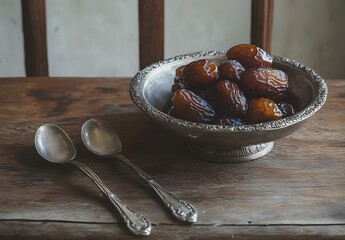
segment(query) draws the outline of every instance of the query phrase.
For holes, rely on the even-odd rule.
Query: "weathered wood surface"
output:
[[[274,4],[274,0],[252,0],[251,3],[251,43],[260,47],[270,53],[271,51],[271,40],[273,21]]]
[[[128,93],[129,79],[109,78],[9,78],[1,78],[0,84],[0,238],[53,239],[72,239],[81,238],[104,239],[129,239],[133,237],[126,229],[121,219],[90,180],[71,166],[63,166],[46,162],[36,153],[33,140],[36,129],[43,123],[53,123],[62,127],[76,144],[78,158],[92,168],[121,200],[148,217],[154,223],[150,239],[249,239],[336,239],[345,237],[345,81],[336,80],[328,81],[329,95],[326,105],[298,131],[289,136],[277,141],[272,152],[259,160],[242,164],[216,164],[200,160],[190,154],[184,141],[162,130],[139,111],[131,101]],[[99,117],[107,121],[119,134],[123,140],[124,154],[139,165],[163,186],[194,205],[199,211],[198,222],[190,226],[176,221],[163,206],[160,201],[131,170],[116,160],[97,158],[83,148],[80,137],[80,128],[83,122],[92,117]]]
[[[21,0],[22,11],[22,15],[23,33],[24,41],[25,63],[26,76],[48,76],[49,71],[48,66],[47,38],[46,29],[46,15],[45,0]]]
[[[164,7],[164,0],[138,0],[139,10],[139,61],[139,66],[141,70],[148,65],[162,60],[164,59],[164,14],[165,16]]]

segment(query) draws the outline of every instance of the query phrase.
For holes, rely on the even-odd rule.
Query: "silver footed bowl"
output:
[[[275,140],[282,138],[292,133],[300,128],[302,124],[317,112],[322,107],[326,100],[328,90],[324,79],[317,73],[313,70],[295,61],[282,57],[274,56],[273,67],[282,70],[288,74],[289,82],[288,95],[297,112],[292,116],[279,120],[255,124],[236,126],[230,126],[214,125],[190,122],[173,117],[165,113],[170,103],[171,95],[171,87],[174,81],[175,70],[180,66],[199,59],[210,59],[218,64],[226,60],[225,52],[221,51],[210,51],[208,52],[199,52],[182,55],[155,63],[148,66],[137,73],[131,82],[129,91],[132,99],[136,106],[167,130],[188,140],[191,151],[198,156],[210,161],[235,163],[253,160],[261,157],[267,154],[272,150]]]

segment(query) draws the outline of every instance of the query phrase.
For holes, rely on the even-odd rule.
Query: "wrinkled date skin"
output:
[[[272,66],[273,58],[266,52],[262,49],[254,45],[246,44],[240,44],[231,48],[227,51],[226,55],[229,60],[233,59],[238,61],[247,69],[251,68],[266,67],[270,67]]]
[[[209,87],[211,88],[199,89],[192,91],[202,98],[208,102],[216,112],[218,111],[217,106],[215,94],[213,87]]]
[[[239,84],[240,80],[240,76],[241,74],[245,69],[238,61],[234,60],[229,60],[227,61],[222,63],[218,65],[219,75],[219,79],[222,80],[229,80],[234,83]]]
[[[181,82],[177,82],[173,84],[171,88],[171,91],[173,94],[176,90],[180,89],[184,89],[185,87],[185,85]]]
[[[258,123],[266,122],[276,120],[278,120],[282,118],[282,113],[277,104],[268,98],[258,98],[251,100],[248,105],[248,108],[246,118],[246,122],[253,124]]]
[[[208,102],[193,92],[186,89],[178,89],[173,93],[172,102],[171,100],[174,111],[174,114],[179,118],[189,121],[201,123],[211,123],[215,116],[215,112],[212,108],[208,103]]]
[[[172,93],[176,91],[178,89],[186,88],[187,87],[187,83],[184,79],[184,75],[183,73],[185,66],[186,65],[183,65],[179,67],[175,70],[174,84],[173,84],[171,89]]]
[[[238,118],[234,118],[230,116],[219,116],[221,117],[216,117],[213,122],[213,124],[217,125],[230,126],[237,126],[244,125],[244,121]]]
[[[185,67],[185,65],[181,65],[183,66],[179,66],[175,71],[175,82],[182,82],[180,81],[184,80],[183,72]]]
[[[194,61],[186,65],[183,71],[184,77],[184,79],[187,83],[188,87],[193,88],[204,88],[209,86],[216,82],[218,78],[219,74],[217,65],[213,62],[209,60],[205,59],[201,59],[201,60]]]
[[[271,68],[260,68],[256,69],[249,69],[245,71],[241,74],[241,85],[244,92],[249,96],[254,98],[261,97],[267,97],[275,95],[283,92],[287,90],[288,86],[288,78],[287,74],[280,70]]]
[[[217,104],[221,112],[226,115],[230,115],[237,118],[241,118],[245,116],[248,107],[246,98],[236,84],[228,80],[224,80],[217,83],[215,88],[215,92]]]
[[[288,75],[281,70],[272,68],[273,58],[261,48],[248,44],[239,44],[229,49],[226,54],[227,60],[218,65],[210,59],[201,59],[193,61],[185,65],[180,66],[175,70],[174,83],[171,88],[171,108],[167,109],[167,113],[172,116],[183,120],[200,123],[213,124],[227,126],[237,126],[247,124],[253,124],[277,120],[293,115],[295,112],[294,107],[290,104],[291,100],[288,93]]]
[[[296,113],[295,112],[295,111],[292,105],[288,103],[284,102],[281,102],[277,104],[282,113],[282,116],[283,118],[291,116]]]
[[[266,96],[275,102],[277,103],[282,102],[287,102],[288,100],[288,96],[287,91],[282,92],[277,94]]]

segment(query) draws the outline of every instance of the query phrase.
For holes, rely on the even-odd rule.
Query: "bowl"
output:
[[[199,157],[216,162],[226,162],[230,163],[245,162],[251,160],[257,159],[267,154],[272,150],[275,140],[282,138],[296,131],[312,116],[322,107],[326,100],[327,96],[327,86],[324,79],[317,73],[313,70],[296,61],[285,58],[285,57],[273,56],[273,63],[272,67],[280,69],[284,71],[288,74],[289,82],[288,95],[297,112],[292,116],[279,120],[255,124],[236,126],[230,126],[214,125],[190,122],[172,117],[164,112],[169,105],[171,97],[171,87],[174,81],[175,70],[180,66],[199,59],[210,59],[218,64],[227,60],[224,51],[204,51],[177,56],[152,64],[139,71],[132,80],[130,84],[130,96],[137,107],[165,129],[187,140],[189,144],[189,149]]]

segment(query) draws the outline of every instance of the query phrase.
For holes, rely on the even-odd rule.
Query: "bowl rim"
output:
[[[184,120],[173,117],[153,107],[145,98],[143,90],[143,87],[148,77],[158,69],[163,66],[176,61],[187,60],[225,56],[225,51],[200,51],[197,52],[180,55],[157,62],[149,65],[138,72],[131,81],[129,89],[131,99],[139,109],[149,116],[159,121],[182,128],[189,129],[211,132],[247,132],[269,130],[276,130],[284,128],[306,120],[319,110],[323,106],[327,99],[328,89],[325,80],[316,72],[312,69],[294,60],[289,59],[285,57],[277,56],[273,55],[273,61],[289,65],[305,73],[314,81],[316,89],[316,95],[314,100],[306,107],[292,116],[278,120],[254,124],[248,124],[237,126],[232,126],[214,125],[202,123],[197,123]]]

